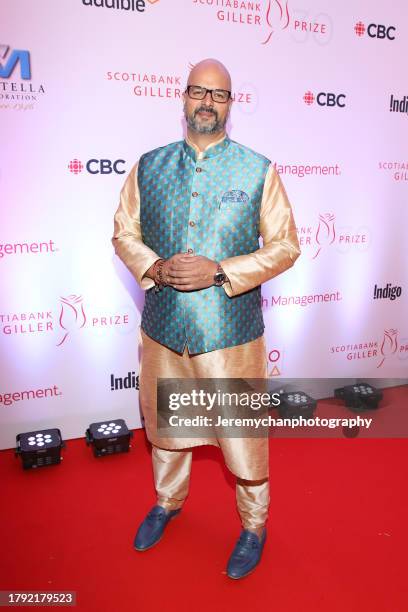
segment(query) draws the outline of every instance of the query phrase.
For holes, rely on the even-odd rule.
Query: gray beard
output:
[[[187,124],[191,129],[198,133],[203,134],[214,134],[222,131],[225,126],[227,120],[227,116],[224,121],[218,120],[218,114],[214,111],[215,122],[211,125],[200,125],[196,119],[196,114],[202,110],[209,110],[204,107],[200,107],[195,110],[193,114],[189,116],[185,110],[185,116]]]

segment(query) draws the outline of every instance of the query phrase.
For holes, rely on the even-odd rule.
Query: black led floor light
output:
[[[336,398],[344,400],[346,406],[355,412],[360,412],[366,410],[377,409],[383,396],[383,392],[366,383],[361,381],[361,383],[357,383],[340,388],[335,389],[334,394]]]
[[[62,440],[60,429],[55,428],[53,429],[40,430],[31,432],[21,433],[16,436],[16,444],[15,455],[21,457],[22,461],[22,465],[24,469],[29,469],[51,465],[59,464],[62,460],[61,453],[61,449],[65,448],[65,444]]]
[[[95,457],[99,457],[124,452],[128,452],[130,448],[130,439],[133,435],[133,432],[129,431],[128,427],[123,419],[115,419],[115,420],[92,423],[86,431],[86,445],[92,445]]]
[[[292,391],[279,394],[280,399],[280,403],[278,406],[278,413],[281,418],[298,418],[302,416],[305,418],[312,418],[317,405],[317,401],[302,391]]]

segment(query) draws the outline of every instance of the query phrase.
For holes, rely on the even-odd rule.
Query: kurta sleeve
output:
[[[146,290],[154,286],[154,281],[147,277],[143,278],[143,275],[160,256],[158,255],[143,242],[142,238],[140,222],[140,196],[138,184],[138,161],[133,167],[128,176],[121,191],[119,205],[114,217],[114,234],[112,240],[116,255],[121,259],[136,279],[141,288]]]
[[[222,284],[229,298],[238,295],[260,285],[281,273],[292,266],[301,253],[299,246],[294,218],[289,200],[279,175],[271,163],[266,174],[260,210],[260,234],[263,240],[263,246],[252,253],[223,259],[220,263],[228,278],[228,282]]]

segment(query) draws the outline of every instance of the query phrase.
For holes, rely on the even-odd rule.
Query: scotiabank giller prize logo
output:
[[[61,296],[59,300],[59,308],[42,311],[38,310],[0,314],[0,333],[7,337],[25,335],[29,337],[34,334],[52,333],[55,337],[55,344],[59,347],[67,344],[73,336],[79,333],[84,329],[106,330],[111,329],[122,331],[126,328],[130,330],[135,327],[131,311],[119,312],[92,312],[87,315],[88,310],[85,306],[81,295],[72,294],[67,296]]]
[[[183,91],[182,84],[182,77],[175,74],[169,74],[149,71],[145,72],[129,70],[115,70],[106,72],[106,79],[114,83],[120,83],[125,84],[136,97],[142,97],[157,98],[158,100],[181,99]]]
[[[32,81],[31,68],[31,59],[29,50],[11,49],[9,45],[0,44],[0,109],[21,110],[32,110],[35,104],[45,92],[43,84]]]
[[[185,90],[186,81],[186,77],[176,73],[168,74],[162,72],[149,70],[149,71],[116,70],[114,71],[107,71],[105,78],[113,83],[120,84],[125,84],[131,93],[138,98],[154,98],[159,101],[182,100],[182,95]],[[257,103],[257,93],[251,83],[242,85],[239,90],[232,92],[232,98],[239,108],[252,109]],[[188,72],[192,69],[194,64],[188,64]]]
[[[317,225],[299,226],[297,229],[299,244],[311,253],[312,259],[315,259],[323,253],[334,247],[337,251],[342,253],[347,252],[350,248],[354,248],[365,251],[370,245],[370,236],[367,228],[363,226],[354,228],[350,227],[336,227],[335,218],[334,214],[328,212],[319,215]]]
[[[223,24],[237,26],[242,31],[243,26],[256,32],[256,36],[259,43],[266,45],[282,34],[290,32],[295,42],[304,43],[312,36],[318,44],[326,44],[330,41],[332,28],[331,20],[328,15],[321,13],[315,16],[311,16],[308,11],[292,9],[288,0],[262,0],[258,1],[230,0],[192,0],[193,5],[208,12],[212,12],[216,20]]]
[[[59,346],[64,343],[69,334],[73,330],[81,329],[85,326],[86,320],[83,303],[82,296],[71,295],[66,298],[60,298],[61,306],[59,321],[60,326],[64,333],[61,341],[56,345]]]
[[[401,182],[408,181],[408,159],[406,162],[388,161],[380,161],[378,165],[379,170],[389,172],[393,179],[397,182]]]
[[[382,358],[380,362],[377,367],[381,367],[383,364],[386,358],[396,354],[398,350],[398,330],[394,329],[384,330],[384,336],[381,344],[380,351]],[[400,347],[403,349],[405,347]]]
[[[408,355],[408,339],[399,342],[397,329],[392,328],[383,331],[383,336],[380,340],[374,339],[362,342],[356,342],[334,346],[330,347],[330,353],[337,356],[338,358],[345,359],[349,361],[362,360],[374,360],[377,369],[382,367],[385,362],[390,362],[393,358],[397,357],[401,360],[405,360]]]

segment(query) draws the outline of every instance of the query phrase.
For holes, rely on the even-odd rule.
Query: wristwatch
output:
[[[227,278],[225,273],[220,264],[217,261],[217,270],[213,278],[215,286],[221,286],[226,282]]]

